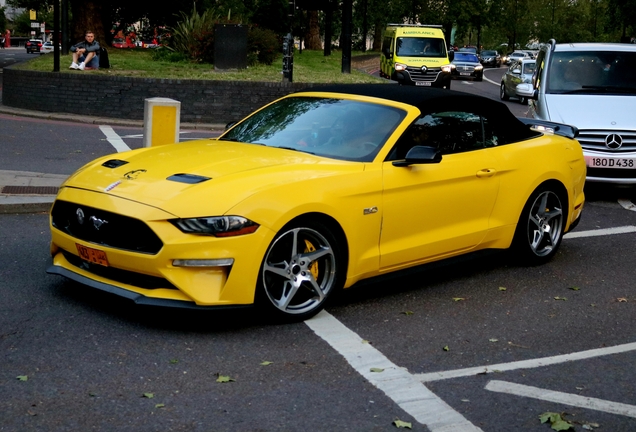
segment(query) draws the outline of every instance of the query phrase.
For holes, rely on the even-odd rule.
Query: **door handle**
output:
[[[484,169],[477,172],[476,175],[478,178],[482,178],[491,177],[495,175],[496,174],[496,170],[491,168],[489,169]]]

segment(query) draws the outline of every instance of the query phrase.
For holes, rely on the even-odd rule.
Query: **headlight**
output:
[[[401,71],[406,70],[407,66],[407,65],[402,64],[398,63],[395,63],[395,70],[397,71]]]
[[[473,69],[477,70],[481,70],[483,69],[483,65],[478,65]]]
[[[221,216],[217,217],[205,217],[181,219],[172,220],[171,222],[184,233],[211,235],[218,237],[225,237],[236,236],[253,233],[258,229],[259,225],[252,221],[246,218],[238,216]]]
[[[446,65],[441,66],[441,70],[444,72],[449,73],[451,73],[452,69],[456,68],[454,64],[448,64]]]

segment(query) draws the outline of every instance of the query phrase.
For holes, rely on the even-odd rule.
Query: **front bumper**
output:
[[[409,67],[403,71],[394,71],[391,79],[403,85],[408,85],[429,87],[442,88],[447,87],[451,80],[450,74],[437,69],[430,69],[423,73],[420,68]]]
[[[78,239],[51,225],[53,265],[46,271],[74,280],[91,287],[129,298],[137,303],[191,308],[215,306],[253,305],[261,260],[274,235],[269,229],[261,226],[256,232],[243,236],[220,238],[183,233],[167,220],[176,217],[156,208],[105,194],[64,187],[56,199],[101,209],[127,217],[141,220],[160,238],[163,245],[157,253],[143,253],[115,248]],[[233,258],[232,266],[197,267],[175,266],[173,260],[224,259]],[[107,265],[91,263],[79,257],[78,245],[104,252],[107,259]]]

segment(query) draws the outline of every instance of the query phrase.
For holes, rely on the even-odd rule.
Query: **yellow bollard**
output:
[[[144,134],[143,143],[144,147],[148,147],[175,143],[179,143],[180,117],[180,102],[169,98],[160,98],[159,97],[145,99],[144,108]]]

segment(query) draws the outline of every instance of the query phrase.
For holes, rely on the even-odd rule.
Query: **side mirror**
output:
[[[417,164],[429,164],[441,162],[442,156],[438,149],[434,147],[424,146],[414,146],[408,151],[404,160],[394,161],[392,164],[397,167],[402,167]]]
[[[235,125],[237,124],[237,121],[233,121],[228,123],[227,123],[225,127],[225,131],[229,130],[230,129]]]
[[[449,51],[448,54],[449,61],[453,61],[454,60],[454,56],[455,52],[453,51]]]
[[[538,93],[536,89],[534,89],[533,85],[529,83],[523,83],[517,85],[515,91],[518,96],[521,96],[529,98],[534,99],[536,100],[538,97]]]

